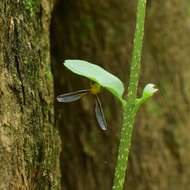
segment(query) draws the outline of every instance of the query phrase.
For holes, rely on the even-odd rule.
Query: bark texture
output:
[[[46,0],[39,1],[33,0],[24,0],[20,1],[8,0],[2,0],[0,4],[0,166],[0,190],[12,190],[55,189],[59,189],[59,151],[60,143],[58,133],[54,125],[53,94],[53,80],[50,67],[50,60],[49,27],[51,8],[50,1]]]
[[[190,49],[189,28],[188,2],[184,0],[160,0],[156,1],[148,1],[148,7],[142,69],[141,87],[150,82],[157,84],[160,92],[154,99],[146,104],[140,111],[134,134],[132,151],[130,157],[127,185],[127,190],[188,190],[190,174],[189,166],[190,158],[188,151],[190,147],[189,133],[190,122],[189,117],[190,99],[188,94],[190,77],[189,70],[189,55]],[[130,60],[134,27],[136,1],[132,0],[128,1],[122,0],[94,1],[90,0],[64,1],[59,0],[55,8],[52,17],[51,33],[52,55],[52,67],[55,80],[54,85],[56,95],[89,87],[89,82],[65,70],[62,65],[63,60],[69,58],[81,58],[103,66],[107,69],[121,78],[127,85],[128,77],[128,69]],[[103,133],[98,127],[94,118],[93,100],[88,96],[77,103],[63,105],[55,103],[56,123],[59,127],[63,146],[61,157],[62,178],[64,190],[110,190],[111,188],[119,135],[120,117],[120,106],[112,98],[110,94],[103,92],[102,101],[109,129]]]

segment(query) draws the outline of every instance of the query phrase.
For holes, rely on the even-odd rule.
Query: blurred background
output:
[[[129,169],[127,173],[127,190],[189,190],[190,182],[190,86],[190,7],[189,0],[148,0],[142,60],[139,94],[147,83],[155,83],[159,89],[159,93],[143,106],[138,115],[134,130],[132,146],[129,162]],[[136,16],[136,0],[109,0],[105,1],[99,0],[66,0],[57,0],[52,14],[51,29],[51,47],[52,69],[54,77],[54,88],[56,96],[62,93],[70,92],[89,87],[89,81],[73,74],[63,67],[62,63],[66,58],[83,59],[99,65],[116,75],[128,86],[129,72]],[[72,190],[110,190],[112,183],[119,139],[122,114],[119,102],[113,98],[111,94],[103,91],[100,96],[108,125],[107,132],[101,131],[96,122],[94,112],[94,103],[92,97],[86,97],[76,103],[66,104],[55,103],[56,124],[59,129],[62,141],[61,163],[62,181],[63,189]]]

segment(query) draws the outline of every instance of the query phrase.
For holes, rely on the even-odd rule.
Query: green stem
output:
[[[142,45],[144,33],[144,24],[145,18],[146,4],[146,0],[138,0],[136,28],[134,40],[134,46],[131,65],[130,78],[128,90],[128,94],[127,101],[123,101],[123,120],[121,132],[120,142],[116,167],[113,185],[112,189],[115,190],[123,190],[124,186],[125,178],[125,174],[127,170],[129,151],[130,150],[133,127],[137,110],[136,107],[136,97],[138,84],[140,73],[140,64],[142,48]]]

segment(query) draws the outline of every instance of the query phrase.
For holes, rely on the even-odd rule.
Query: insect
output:
[[[95,113],[97,121],[99,125],[102,130],[106,130],[107,128],[107,126],[103,111],[100,99],[99,100],[98,94],[101,90],[101,86],[96,83],[92,83],[90,89],[78,90],[78,91],[62,94],[58,96],[57,97],[57,101],[63,103],[67,103],[76,101],[83,97],[84,95],[91,94],[94,96],[95,100]]]

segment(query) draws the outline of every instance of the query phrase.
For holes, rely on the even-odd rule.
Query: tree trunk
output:
[[[28,0],[17,1],[5,0],[1,0],[0,7],[0,166],[0,190],[12,190],[53,189],[59,189],[59,182],[60,178],[59,171],[59,160],[60,142],[57,130],[54,126],[53,93],[53,80],[50,67],[50,60],[49,27],[51,8],[49,0],[36,1]]]
[[[179,189],[188,190],[190,173],[188,165],[190,159],[187,153],[190,147],[189,132],[190,121],[188,117],[190,99],[188,95],[189,90],[188,85],[189,76],[188,71],[188,65],[190,46],[188,39],[187,10],[187,0],[160,0],[158,1],[148,1],[148,8],[142,70],[141,87],[150,81],[159,85],[160,93],[141,110],[135,129],[132,151],[130,157],[127,186],[129,190],[155,190],[159,189],[175,190]],[[52,66],[55,79],[54,86],[56,95],[81,89],[88,88],[89,82],[65,70],[62,65],[63,60],[69,58],[81,58],[103,66],[107,69],[121,78],[127,85],[129,65],[131,54],[135,20],[136,1],[131,0],[85,1],[81,0],[73,1],[63,1],[59,0],[55,7],[52,19],[51,33],[52,47]],[[62,165],[62,179],[66,190],[110,190],[114,171],[119,134],[119,129],[121,116],[119,103],[114,101],[109,93],[103,92],[102,101],[108,125],[108,131],[104,132],[99,129],[94,118],[93,100],[87,97],[76,103],[65,105],[56,103],[55,107],[57,127],[59,125],[63,146],[63,150],[61,155]]]
[[[129,189],[164,190],[188,190],[190,183],[190,168],[189,170],[190,156],[188,153],[190,148],[190,141],[189,137],[190,127],[190,117],[189,119],[190,107],[189,84],[190,78],[189,69],[190,71],[189,56],[190,48],[189,31],[190,33],[189,22],[190,16],[188,12],[189,2],[185,0],[158,0],[151,3],[148,10],[147,17],[146,31],[144,47],[142,74],[142,83],[152,82],[158,84],[159,92],[156,98],[145,105],[141,111],[140,116],[140,120],[135,131],[134,142],[129,174],[130,178],[128,182]]]

